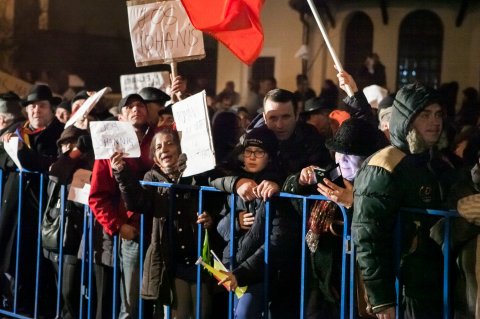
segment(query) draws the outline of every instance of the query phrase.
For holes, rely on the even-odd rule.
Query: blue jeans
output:
[[[121,273],[120,290],[121,305],[120,310],[119,319],[123,319],[138,318],[139,289],[140,281],[139,256],[139,243],[132,240],[121,239],[120,250],[119,257],[120,255],[120,271]]]
[[[234,319],[249,319],[262,318],[264,307],[264,283],[262,282],[253,285],[249,285],[247,291],[239,300],[235,295],[234,300]]]

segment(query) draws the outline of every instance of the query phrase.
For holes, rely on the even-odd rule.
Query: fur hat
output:
[[[61,101],[61,98],[53,96],[50,87],[47,85],[41,84],[37,84],[39,85],[34,85],[31,89],[25,100],[24,100],[20,103],[24,106],[26,106],[33,103],[34,102],[46,100],[50,102],[52,106],[58,105]]]
[[[384,146],[380,134],[382,134],[377,128],[364,120],[355,118],[350,118],[343,122],[343,123],[335,134],[333,138],[329,139],[325,144],[327,148],[333,151],[347,155],[365,156],[369,156]]]
[[[15,93],[11,92],[7,92],[7,93],[0,94],[0,113],[9,114],[13,114],[14,118],[18,118],[22,117],[22,115],[21,111],[22,107],[20,104],[20,98]]]
[[[278,141],[274,133],[269,129],[265,126],[260,126],[262,127],[255,128],[248,132],[245,137],[243,144],[244,149],[250,146],[258,147],[266,151],[269,155],[271,157],[276,155],[278,148]]]
[[[161,90],[153,87],[146,87],[141,89],[138,93],[144,100],[146,102],[156,102],[162,104],[164,104],[172,98],[167,94]]]

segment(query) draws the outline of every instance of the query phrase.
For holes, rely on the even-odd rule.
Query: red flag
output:
[[[250,65],[256,60],[260,53],[263,45],[263,32],[260,20],[260,13],[264,0],[210,0],[206,1],[198,0],[181,0],[192,23],[196,29],[208,33],[221,42],[243,62]]]

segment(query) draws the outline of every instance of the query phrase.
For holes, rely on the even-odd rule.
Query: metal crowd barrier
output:
[[[343,219],[341,287],[340,318],[356,318],[355,289],[355,248],[352,242],[349,217],[346,210],[343,206],[339,206]],[[37,174],[29,172],[20,172],[19,195],[16,261],[14,302],[12,311],[0,309],[0,315],[8,316],[14,318],[39,318],[39,298],[40,258],[42,258],[41,235],[40,227],[44,208],[42,200],[44,175],[40,173],[40,208],[38,212],[38,231],[36,257],[35,303],[33,317],[18,313],[17,304],[18,277],[21,276],[18,267],[19,254],[21,253],[21,233],[23,174]],[[91,318],[95,312],[92,308],[93,240],[92,234],[93,224],[93,214],[86,205],[84,209],[83,234],[83,246],[81,266],[81,287],[78,318]],[[202,212],[204,205],[204,193],[209,192],[221,192],[213,187],[196,187],[163,183],[146,182],[142,181],[143,185],[172,188],[171,200],[174,200],[175,189],[192,189],[199,192],[198,212]],[[118,290],[118,258],[117,254],[119,243],[118,236],[113,237],[113,252],[114,256],[112,298],[112,318],[117,318],[119,309]],[[286,200],[301,200],[303,209],[302,220],[302,239],[306,234],[308,211],[308,202],[314,200],[328,200],[324,197],[319,195],[305,196],[283,193],[277,195]],[[305,318],[305,288],[307,255],[306,242],[301,240],[301,274],[299,318]],[[445,243],[450,243],[450,223],[452,218],[458,216],[456,212],[405,208],[402,213],[418,213],[445,217],[446,221],[444,236]],[[450,248],[447,244],[443,246],[444,258],[444,318],[448,318],[451,310],[449,296],[449,272]],[[264,277],[265,293],[265,318],[269,318],[268,304],[269,252],[271,224],[266,223],[265,236],[265,252],[264,261],[266,265]],[[62,297],[63,245],[59,245],[59,249],[56,303],[56,318],[61,318]],[[234,260],[234,255],[235,203],[235,195],[230,198],[231,215],[230,226],[230,257]],[[201,266],[197,265],[197,296],[195,313],[197,318],[201,318]],[[144,237],[151,234],[144,234],[144,218],[142,214],[141,218],[140,257],[140,289],[143,272],[143,265]],[[66,186],[61,186],[61,232],[63,235],[65,220]],[[197,252],[200,257],[202,249],[202,225],[198,225]],[[233,318],[233,292],[229,292],[228,318]],[[397,303],[401,304],[401,296],[400,292],[401,282],[397,279]],[[270,221],[270,202],[266,201],[266,220]],[[143,318],[143,300],[139,297],[139,317]],[[170,308],[166,307],[165,318],[171,318]],[[3,196],[3,186],[0,182],[0,196]],[[401,318],[400,310],[397,305],[397,317]]]

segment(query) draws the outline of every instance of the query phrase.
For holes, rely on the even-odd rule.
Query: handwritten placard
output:
[[[90,190],[90,180],[92,172],[89,170],[82,169],[78,169],[74,174],[70,187],[68,195],[68,200],[80,203],[88,206],[88,201]]]
[[[133,93],[137,93],[143,88],[148,87],[152,87],[157,88],[165,92],[170,84],[170,73],[166,71],[161,72],[152,72],[135,74],[123,75],[120,76],[120,80],[122,97],[126,96]]]
[[[177,130],[179,131],[181,138],[181,144],[182,152],[187,155],[186,169],[182,176],[189,176],[198,174],[213,169],[216,165],[211,131],[206,100],[206,93],[203,91],[174,104],[172,108]]]
[[[127,122],[111,121],[95,121],[90,123],[90,129],[95,157],[95,159],[109,159],[115,151],[119,151],[123,152],[125,158],[136,158],[140,157],[140,148],[137,136],[131,123]]]
[[[4,148],[6,152],[13,161],[18,168],[18,169],[22,170],[23,168],[19,160],[18,155],[18,148],[19,140],[18,136],[14,136],[10,138],[8,142],[4,142]]]
[[[205,58],[205,53],[202,32],[193,27],[180,0],[153,2],[155,1],[136,0],[138,1],[127,1],[127,7],[130,33],[135,63],[137,67],[149,65],[177,62]]]
[[[90,112],[95,106],[102,97],[107,93],[111,92],[111,88],[110,87],[106,87],[101,90],[90,96],[88,98],[82,105],[71,117],[65,124],[65,125],[64,129],[68,127],[89,114]]]

